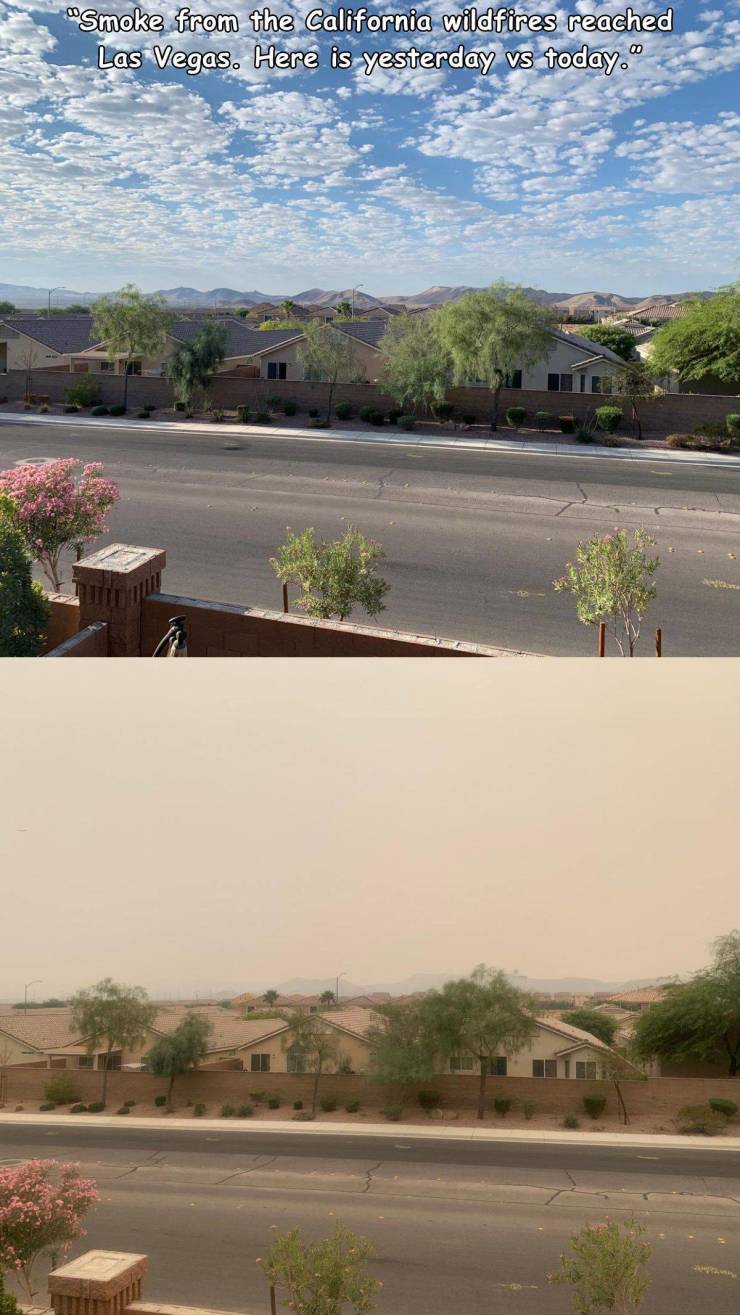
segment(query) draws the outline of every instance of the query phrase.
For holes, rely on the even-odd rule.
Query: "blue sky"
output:
[[[302,23],[317,0],[274,0],[273,12],[294,18],[294,33],[271,39],[282,51],[319,49],[323,66],[316,71],[267,72],[253,68],[254,33],[247,18],[255,5],[229,0],[222,9],[239,17],[238,36],[176,35],[173,22],[180,0],[158,0],[143,11],[164,15],[165,34],[146,38],[81,33],[66,12],[66,0],[0,1],[0,194],[3,200],[0,281],[101,291],[130,280],[147,290],[181,284],[294,293],[313,286],[341,288],[360,283],[373,294],[413,293],[433,284],[484,284],[498,277],[555,291],[610,290],[632,295],[714,287],[740,276],[740,96],[740,0],[705,5],[678,0],[673,34],[594,35],[590,48],[622,52],[629,66],[613,73],[546,70],[543,49],[577,50],[583,40],[564,31],[568,15],[623,13],[623,3],[519,4],[521,14],[555,13],[560,23],[557,36],[465,37],[467,51],[496,51],[493,73],[362,71],[361,50],[448,50],[460,43],[442,30],[441,16],[467,7],[451,0],[417,1],[417,10],[435,20],[432,34],[377,37],[306,34]],[[229,50],[240,68],[200,74],[158,69],[148,55],[141,70],[98,71],[96,47],[128,52],[158,43],[200,53]],[[535,52],[534,70],[510,72],[504,52],[522,48]],[[335,72],[327,64],[331,43],[353,53],[354,68]],[[634,0],[637,14],[661,14],[666,5]],[[133,4],[100,2],[103,12],[129,13]],[[194,12],[217,13],[216,0],[193,1]],[[395,13],[392,3],[370,4],[371,14]],[[625,54],[631,40],[643,42],[642,55]]]

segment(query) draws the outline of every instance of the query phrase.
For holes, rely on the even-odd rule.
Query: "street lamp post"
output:
[[[59,286],[48,290],[48,299],[47,318],[50,318],[51,306],[51,297],[54,292],[62,290],[66,290],[63,286]]]
[[[339,1003],[339,998],[340,982],[342,977],[346,976],[346,972],[341,972],[343,973],[338,974],[335,981],[335,1003],[338,1007]]]
[[[352,293],[351,316],[353,321],[355,317],[355,295],[358,288],[365,286],[364,283],[360,283],[352,287]]]
[[[25,984],[24,985],[24,1014],[28,1013],[27,1012],[27,995],[29,987],[41,983],[43,979],[35,979]]]

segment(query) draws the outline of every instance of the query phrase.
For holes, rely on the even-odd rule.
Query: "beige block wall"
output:
[[[279,1095],[287,1107],[295,1100],[309,1101],[314,1080],[311,1075],[275,1074],[254,1074],[250,1072],[200,1070],[177,1079],[174,1104],[182,1110],[188,1100],[205,1102],[210,1112],[216,1114],[222,1102],[241,1103],[248,1101],[250,1091],[257,1090]],[[364,1075],[325,1075],[321,1078],[321,1092],[335,1097],[341,1108],[349,1099],[358,1099],[367,1109],[377,1110],[400,1097],[409,1113],[418,1108],[416,1093],[421,1086],[439,1091],[444,1105],[450,1109],[471,1110],[477,1106],[478,1084],[477,1076],[447,1075],[402,1089],[374,1083]],[[705,1103],[711,1097],[722,1096],[740,1104],[740,1079],[656,1078],[622,1084],[629,1113],[671,1119],[683,1105]],[[496,1094],[506,1095],[518,1103],[533,1101],[540,1113],[560,1115],[582,1111],[582,1096],[597,1092],[607,1096],[607,1113],[616,1114],[616,1098],[612,1085],[603,1081],[564,1082],[559,1079],[489,1078],[486,1096],[491,1103]],[[144,1104],[165,1091],[165,1083],[149,1074],[114,1072],[109,1075],[109,1108],[113,1108],[129,1098]],[[29,1067],[5,1067],[0,1072],[6,1079],[8,1105],[26,1101],[29,1108],[42,1101],[50,1071]],[[74,1075],[83,1101],[95,1100],[100,1090],[101,1073],[82,1071]]]
[[[31,1047],[4,1032],[0,1032],[0,1067],[39,1061],[39,1059],[43,1060],[43,1056],[39,1056],[38,1052]]]
[[[287,381],[304,381],[304,371],[300,359],[300,344],[296,343],[286,347],[279,347],[259,357],[261,378],[268,379],[268,363],[283,361],[287,364]],[[374,384],[381,376],[383,359],[379,352],[366,344],[353,340],[354,352],[357,368],[358,376]],[[280,382],[274,380],[268,382]]]

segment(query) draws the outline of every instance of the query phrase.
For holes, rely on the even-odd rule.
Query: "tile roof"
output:
[[[372,1025],[378,1021],[378,1016],[370,1009],[362,1007],[353,1007],[328,1010],[321,1015],[326,1021],[341,1029],[355,1034],[364,1038]]]
[[[333,326],[343,333],[361,342],[374,347],[379,347],[380,341],[386,331],[386,321],[365,322],[361,321],[345,321],[339,322],[335,321]]]
[[[4,325],[61,354],[83,351],[95,342],[91,337],[92,317],[83,315],[61,315],[48,318],[11,316],[0,319],[0,329]]]
[[[625,314],[625,318],[639,320],[645,319],[656,320],[675,320],[684,318],[688,313],[688,302],[679,302],[668,304],[660,303],[650,304],[639,309]]]
[[[280,1018],[257,1020],[240,1017],[218,1006],[194,1007],[190,1009],[174,1006],[158,1011],[153,1024],[154,1031],[164,1035],[171,1033],[184,1019],[188,1013],[194,1013],[207,1018],[212,1024],[213,1029],[208,1039],[208,1052],[244,1048],[283,1029],[286,1023]]]
[[[631,1004],[635,1005],[657,1003],[663,1000],[666,994],[665,988],[654,986],[621,992],[609,997],[609,1001],[618,1004]]]
[[[624,365],[624,359],[605,346],[594,342],[583,336],[560,330],[552,330],[553,336],[562,341],[570,344],[594,356],[602,358],[619,365]]]
[[[541,1025],[561,1035],[566,1039],[575,1042],[587,1043],[598,1049],[605,1050],[611,1049],[605,1043],[591,1033],[567,1023],[559,1019],[554,1019],[549,1016],[545,1017],[539,1016],[536,1021]]]
[[[19,1041],[41,1051],[54,1047],[66,1046],[79,1040],[79,1033],[71,1029],[72,1011],[68,1007],[48,1010],[34,1010],[26,1014],[16,1010],[0,1015],[0,1032],[5,1032]]]

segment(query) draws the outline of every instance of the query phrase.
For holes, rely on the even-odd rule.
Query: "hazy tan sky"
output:
[[[738,664],[732,661],[623,663],[605,662],[336,661],[125,663],[7,661],[0,665],[0,1000],[21,998],[24,982],[41,977],[35,996],[63,993],[107,975],[146,985],[153,993],[269,984],[294,976],[346,975],[354,982],[396,981],[414,972],[467,972],[480,961],[536,977],[576,975],[615,979],[690,971],[705,961],[711,938],[740,923],[737,869]]]

